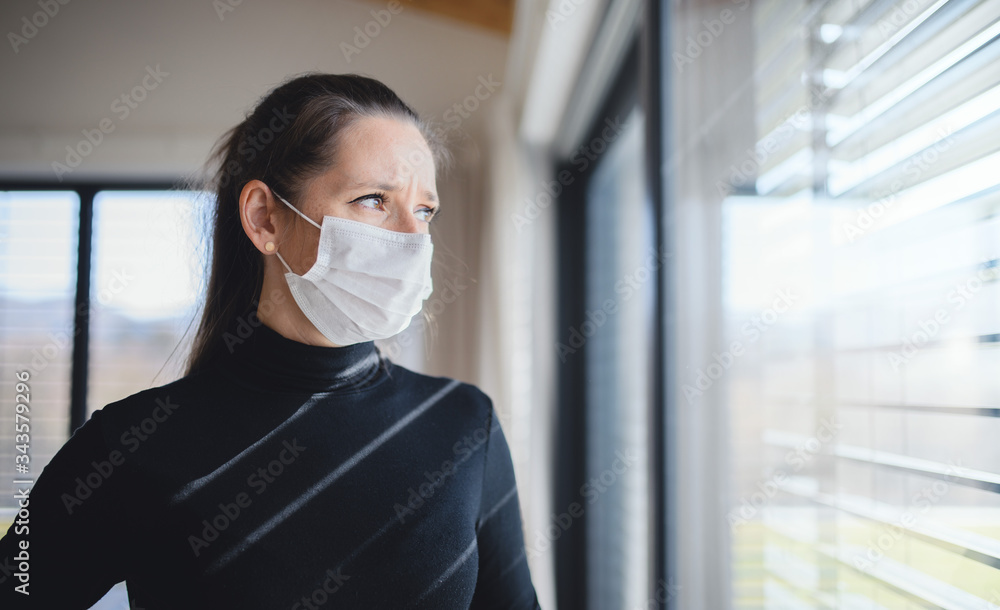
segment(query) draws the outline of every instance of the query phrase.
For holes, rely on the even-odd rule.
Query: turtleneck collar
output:
[[[322,392],[355,388],[369,384],[379,376],[384,361],[372,341],[340,347],[326,347],[309,345],[286,338],[267,326],[261,324],[246,338],[230,341],[232,349],[226,349],[217,362],[243,384],[275,391],[289,391]]]

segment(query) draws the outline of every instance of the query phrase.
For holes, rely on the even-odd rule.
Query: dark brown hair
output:
[[[389,117],[410,121],[419,128],[427,140],[439,169],[446,161],[447,152],[440,136],[390,89],[379,81],[358,75],[307,74],[285,82],[266,95],[245,119],[221,138],[211,156],[212,178],[210,186],[215,198],[211,220],[210,267],[202,316],[193,340],[187,366],[188,373],[199,370],[217,351],[225,347],[224,335],[232,330],[240,318],[255,314],[263,278],[263,257],[244,232],[240,219],[239,200],[243,186],[250,180],[259,179],[291,202],[297,201],[305,182],[327,170],[334,162],[341,135],[359,119],[366,117]]]

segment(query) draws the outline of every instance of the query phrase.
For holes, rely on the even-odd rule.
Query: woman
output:
[[[118,582],[125,580],[133,609],[537,608],[526,562],[518,503],[509,450],[489,398],[474,386],[407,370],[383,358],[372,342],[403,331],[431,292],[429,223],[439,210],[434,176],[440,145],[414,112],[383,84],[365,77],[315,74],[293,79],[271,92],[219,145],[212,264],[205,308],[185,378],[105,406],[77,431],[46,467],[30,493],[30,531],[23,535],[11,529],[0,543],[0,565],[12,566],[26,541],[30,559],[30,599],[13,588],[21,583],[4,569],[0,607],[88,608]]]

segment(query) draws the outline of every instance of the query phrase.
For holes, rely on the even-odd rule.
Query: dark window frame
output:
[[[665,241],[670,221],[670,195],[665,173],[669,152],[669,82],[663,70],[669,63],[668,10],[655,0],[645,2],[646,16],[637,37],[596,116],[627,114],[626,110],[638,106],[643,111],[646,123],[646,188],[654,205],[654,246],[660,251],[669,251]],[[667,356],[673,337],[668,331],[670,271],[667,264],[657,268],[655,295],[653,357],[654,385],[650,411],[648,415],[650,459],[650,600],[664,594],[668,599],[657,608],[675,608],[678,600],[670,598],[674,562],[669,544],[675,540],[674,525],[669,509],[675,479],[670,470],[669,439],[674,405],[667,403],[673,381],[668,377]],[[559,473],[553,492],[554,506],[566,506],[586,481],[586,391],[582,381],[587,377],[586,344],[558,365],[556,427],[554,472]],[[586,191],[598,163],[592,165],[581,178],[568,186],[557,200],[557,329],[571,328],[585,318],[586,266],[579,263],[586,260],[586,215],[580,211],[586,200]],[[556,561],[556,598],[560,607],[587,609],[586,589],[581,586],[588,576],[585,513],[577,526],[564,532],[554,544]],[[554,164],[553,174],[574,169],[568,161]],[[598,136],[601,124],[591,126],[584,141]]]
[[[675,315],[671,306],[673,289],[670,265],[665,263],[657,269],[655,308],[654,385],[652,411],[650,415],[650,473],[652,502],[650,532],[653,540],[651,558],[651,599],[658,599],[657,592],[662,583],[666,599],[661,608],[677,608],[679,602],[673,594],[672,576],[676,573],[676,521],[670,508],[675,494],[676,478],[670,453],[675,426],[674,422],[677,405],[669,398],[676,395],[672,369],[668,360],[673,351]],[[654,242],[658,250],[672,253],[672,246],[666,240],[672,229],[673,200],[667,179],[671,155],[672,87],[667,71],[671,63],[671,14],[668,4],[655,0],[647,0],[644,5],[645,17],[640,33],[640,98],[647,124],[646,149],[646,180],[654,211]]]
[[[48,191],[75,192],[80,201],[77,251],[76,284],[74,303],[74,333],[71,363],[69,414],[69,436],[86,422],[88,412],[87,403],[90,331],[91,283],[93,239],[93,222],[94,200],[97,193],[108,191],[171,191],[184,190],[185,186],[180,181],[144,180],[129,181],[125,180],[89,181],[70,182],[1,180],[0,191],[8,192],[25,191]]]

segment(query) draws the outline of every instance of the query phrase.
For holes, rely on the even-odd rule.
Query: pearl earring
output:
[[[268,252],[272,252],[275,250],[275,246],[273,242],[269,241],[265,243],[265,250]]]

